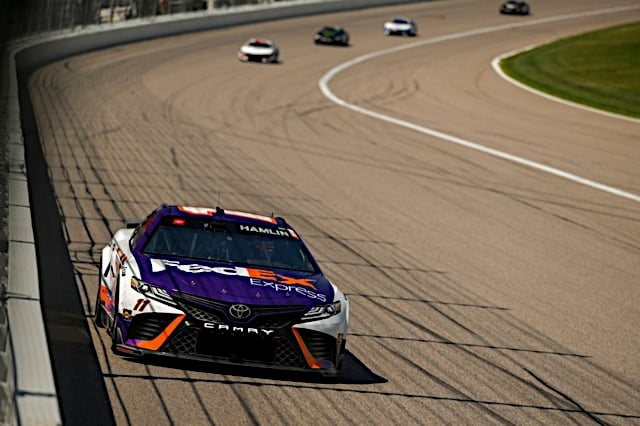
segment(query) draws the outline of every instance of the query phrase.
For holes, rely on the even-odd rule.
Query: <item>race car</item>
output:
[[[245,62],[252,61],[266,63],[277,63],[279,59],[279,49],[272,40],[253,38],[243,44],[240,48],[237,55],[239,60]]]
[[[396,17],[391,20],[384,23],[383,27],[383,31],[384,35],[396,35],[417,36],[417,27],[416,23],[412,20],[408,18],[404,17]]]
[[[347,31],[343,28],[338,26],[325,26],[314,34],[314,42],[317,44],[327,44],[349,46],[349,35]]]
[[[529,5],[524,1],[513,0],[509,0],[504,2],[501,6],[500,11],[501,14],[528,15],[530,11]]]
[[[96,325],[107,330],[113,353],[130,357],[161,356],[229,364],[318,373],[327,377],[340,374],[345,351],[349,317],[349,301],[342,291],[327,279],[298,233],[282,218],[238,211],[177,205],[161,205],[141,222],[132,222],[114,234],[109,244],[102,249],[99,282],[94,318]]]

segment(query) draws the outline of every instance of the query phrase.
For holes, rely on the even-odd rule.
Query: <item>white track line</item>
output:
[[[530,46],[510,52],[502,54],[492,60],[492,67],[498,75],[510,83],[529,92],[553,101],[576,108],[603,115],[640,124],[640,119],[611,112],[599,109],[560,98],[533,88],[524,84],[519,81],[512,78],[505,73],[499,65],[502,60],[526,51],[534,49],[542,45]]]
[[[532,20],[522,23],[500,25],[441,36],[422,41],[410,43],[365,54],[337,66],[328,71],[319,81],[319,87],[326,98],[339,105],[359,113],[459,145],[519,164],[621,197],[640,202],[640,196],[569,173],[555,168],[504,152],[429,128],[369,110],[340,99],[329,89],[328,85],[332,78],[341,72],[355,65],[370,59],[387,54],[435,43],[519,27],[536,25],[551,22],[609,13],[625,12],[631,10],[640,9],[640,5],[618,7],[585,12],[568,14]]]

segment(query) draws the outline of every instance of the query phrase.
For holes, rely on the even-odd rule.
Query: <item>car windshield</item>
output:
[[[248,43],[249,46],[263,48],[271,48],[271,47],[268,43],[260,42],[252,42]]]
[[[165,217],[147,241],[142,251],[145,255],[164,255],[196,259],[245,264],[253,266],[269,267],[294,270],[304,272],[317,272],[309,255],[299,240],[293,236],[284,228],[272,226],[256,226],[216,220],[170,217]]]
[[[407,24],[408,22],[408,20],[400,18],[397,18],[393,20],[394,23],[399,24]]]

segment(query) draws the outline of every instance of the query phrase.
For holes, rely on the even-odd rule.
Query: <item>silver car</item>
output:
[[[387,36],[392,35],[415,36],[417,35],[417,27],[416,23],[412,20],[408,18],[404,17],[396,17],[391,20],[384,23],[383,28],[383,33]]]
[[[279,49],[272,40],[253,38],[242,45],[238,52],[238,59],[244,62],[255,61],[253,62],[270,63],[277,63],[279,59]]]

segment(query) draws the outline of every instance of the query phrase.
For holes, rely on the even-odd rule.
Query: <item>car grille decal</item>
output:
[[[221,323],[225,322],[220,318],[220,316],[208,309],[203,309],[189,304],[183,303],[178,303],[180,309],[186,312],[189,318],[195,319],[199,321],[211,323]]]
[[[192,327],[186,327],[180,330],[168,344],[164,351],[173,354],[191,356],[204,359],[231,362],[258,362],[280,367],[297,368],[303,368],[305,364],[296,346],[286,336],[277,336],[270,340],[258,339],[251,339],[245,340],[238,337],[217,335]],[[244,346],[245,350],[240,349]]]
[[[164,344],[167,339],[175,330],[184,319],[186,315],[177,315],[173,321],[152,340],[145,341],[141,341],[137,342],[137,346],[144,349],[153,350],[157,350]]]
[[[180,306],[187,305],[193,308],[197,304],[196,309],[211,309],[218,313],[226,313],[232,305],[237,304],[234,302],[224,302],[202,297],[187,293],[176,291],[174,294],[174,299]],[[253,313],[252,318],[258,315],[271,314],[280,314],[299,313],[301,316],[305,309],[305,305],[247,305]]]
[[[304,341],[309,350],[315,359],[328,360],[334,363],[336,356],[336,347],[337,349],[336,341],[332,336],[316,331],[304,329],[298,329],[299,334]]]
[[[130,328],[129,328],[127,337],[130,339],[145,340],[151,340],[158,336],[177,316],[173,314],[141,314],[133,317]]]

